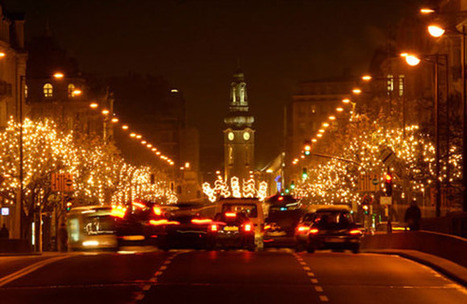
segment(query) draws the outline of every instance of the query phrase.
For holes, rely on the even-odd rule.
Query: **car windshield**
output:
[[[249,218],[255,218],[258,216],[257,213],[257,208],[256,204],[224,204],[222,208],[222,213],[229,212],[233,212],[246,214]]]
[[[352,217],[350,213],[348,212],[347,212],[325,211],[327,212],[317,212],[314,221],[314,223],[319,225],[326,226],[346,226],[354,222]]]

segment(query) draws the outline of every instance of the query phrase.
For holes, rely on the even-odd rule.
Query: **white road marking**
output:
[[[54,257],[44,260],[42,260],[36,263],[30,265],[15,272],[1,278],[0,279],[0,287],[1,287],[11,282],[29,274],[47,265],[55,262],[61,260],[71,257],[76,255],[63,255],[55,257]]]
[[[319,296],[319,297],[322,302],[328,302],[329,300],[327,296],[323,295]]]

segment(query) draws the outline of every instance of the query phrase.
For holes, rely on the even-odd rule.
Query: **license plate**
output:
[[[238,231],[238,227],[236,226],[226,226],[225,228],[224,226],[224,231]]]
[[[345,242],[345,239],[337,238],[325,238],[325,242],[334,243],[340,243]]]

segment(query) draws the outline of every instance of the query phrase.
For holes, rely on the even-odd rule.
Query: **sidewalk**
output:
[[[467,287],[467,268],[446,259],[419,251],[415,250],[387,249],[367,249],[362,252],[383,254],[398,255],[405,258],[412,260],[425,265],[443,274],[449,278],[466,287]]]

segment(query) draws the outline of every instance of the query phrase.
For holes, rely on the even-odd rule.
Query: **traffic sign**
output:
[[[52,187],[52,191],[59,192],[69,192],[73,191],[73,175],[69,173],[52,173],[51,180]]]
[[[380,190],[380,186],[379,183],[380,179],[380,175],[375,173],[372,173],[368,174],[362,174],[358,180],[358,191],[361,192],[376,192]]]
[[[380,204],[383,205],[391,205],[392,203],[392,197],[390,196],[384,196],[380,197]]]

